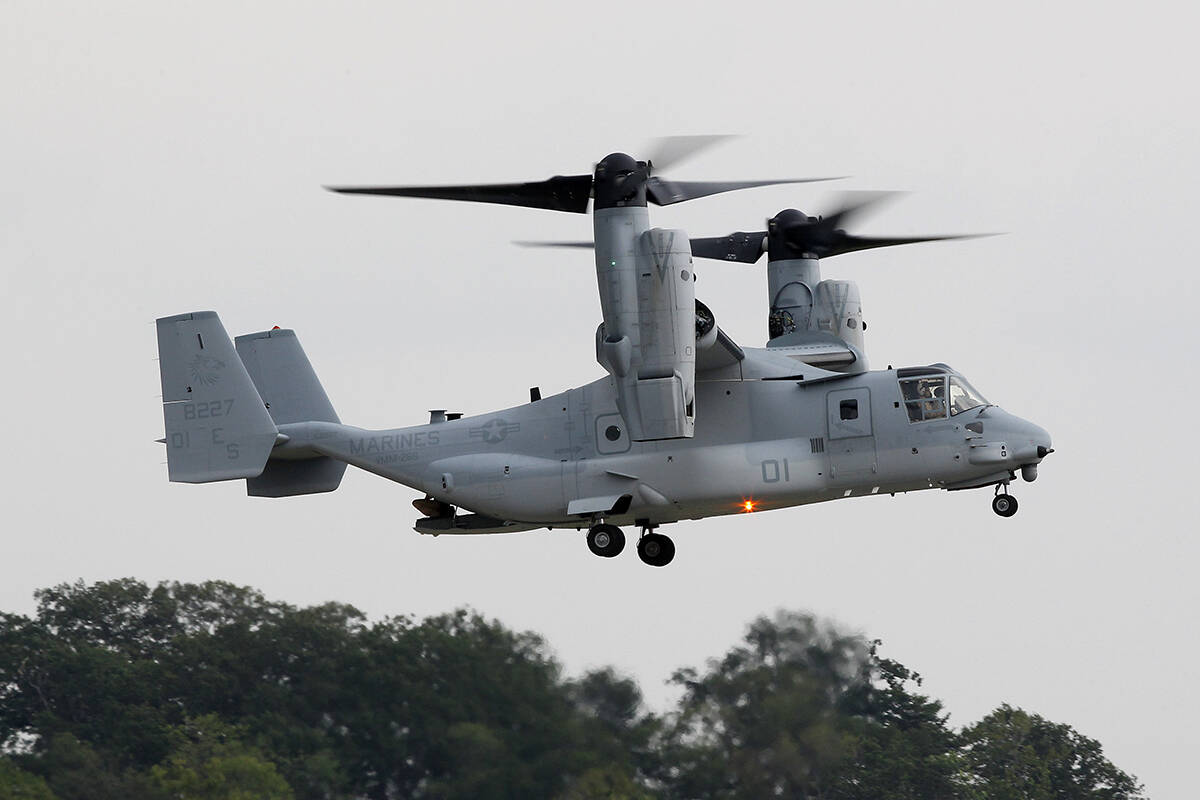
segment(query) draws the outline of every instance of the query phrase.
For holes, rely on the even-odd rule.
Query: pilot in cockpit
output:
[[[945,417],[944,388],[944,382],[940,382],[934,387],[931,382],[922,381],[920,387],[920,393],[923,400],[922,404],[923,416],[925,420]]]

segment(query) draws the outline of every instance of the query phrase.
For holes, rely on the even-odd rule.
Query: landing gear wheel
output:
[[[608,524],[598,524],[589,529],[587,536],[587,544],[592,553],[598,556],[609,558],[615,557],[623,551],[626,542],[624,534],[619,527]]]
[[[665,535],[653,533],[647,533],[638,541],[637,550],[639,556],[643,562],[651,566],[661,567],[667,565],[673,560],[675,553],[675,547],[671,539]]]
[[[1018,511],[1018,502],[1016,498],[1006,493],[1004,494],[997,494],[992,501],[992,507],[994,512],[1003,517],[1011,517]]]

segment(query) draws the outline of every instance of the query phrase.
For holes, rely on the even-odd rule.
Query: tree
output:
[[[151,783],[166,796],[191,800],[293,800],[294,794],[274,765],[255,749],[247,746],[239,739],[244,731],[221,722],[216,716],[206,715],[173,729],[172,739],[175,746],[164,762],[150,769]]]
[[[642,693],[636,682],[609,667],[590,671],[567,685],[570,697],[580,717],[580,738],[604,766],[598,774],[611,781],[618,774],[624,776],[623,780],[631,782],[659,771],[654,743],[661,729],[662,720],[645,710]]]
[[[43,778],[20,769],[10,758],[0,757],[0,800],[58,800]]]
[[[664,744],[664,761],[668,766],[660,776],[672,797],[758,798],[771,796],[841,798],[933,798],[953,796],[954,738],[940,713],[940,705],[907,689],[920,678],[895,662],[879,658],[875,646],[856,636],[846,636],[806,615],[781,612],[772,620],[760,618],[751,624],[743,644],[709,665],[703,674],[693,669],[679,670],[672,679],[686,690]]]
[[[129,776],[154,776],[157,790],[222,796],[241,782],[260,780],[259,790],[273,793],[272,775],[283,778],[299,798],[370,797],[556,796],[592,769],[605,768],[632,780],[634,772],[622,736],[633,734],[640,697],[631,681],[588,679],[577,696],[539,636],[515,632],[466,609],[421,621],[395,616],[370,625],[356,608],[333,603],[301,609],[268,600],[254,590],[219,582],[151,586],[129,580],[68,584],[39,592],[36,618],[0,616],[0,744],[31,746],[30,766],[57,763],[50,787],[65,798],[79,793],[60,791],[56,781],[95,773],[119,783]],[[180,731],[194,730],[198,719],[235,727],[230,751],[200,757],[195,748],[212,736],[181,744]],[[208,772],[220,777],[214,785],[194,782]]]
[[[654,796],[644,787],[640,785],[621,767],[614,765],[600,767],[593,767],[574,780],[563,793],[557,796],[554,800],[651,800]]]
[[[878,798],[882,800],[933,800],[958,796],[959,757],[956,736],[948,727],[940,703],[917,692],[922,682],[921,676],[898,662],[879,656],[880,640],[870,642],[863,678],[842,700],[842,711],[856,716],[858,740],[852,762],[827,793],[829,798]]]
[[[1144,797],[1142,788],[1135,778],[1121,771],[1105,758],[1098,742],[1080,734],[1068,725],[1055,723],[1005,704],[961,733],[967,784],[981,800],[1133,800]]]
[[[1069,800],[1137,800],[1142,788],[1103,757],[1099,744],[1062,725],[1004,706],[958,735],[948,728],[940,702],[920,694],[921,676],[879,653],[879,642],[840,632],[808,615],[782,612],[752,621],[742,642],[701,669],[680,669],[671,679],[684,690],[677,709],[665,718],[646,712],[637,683],[607,667],[567,681],[543,639],[464,609],[418,621],[402,615],[370,623],[358,609],[334,602],[301,609],[268,599],[253,589],[221,582],[149,585],[129,579],[40,590],[34,617],[0,614],[0,753],[0,788],[69,800],[266,797],[298,800],[552,797],[560,800],[780,796],[834,800],[990,800],[1058,798]]]
[[[134,797],[150,800],[167,800],[157,793],[146,776],[128,768],[123,768],[104,757],[100,752],[68,733],[58,733],[42,744],[35,756],[24,756],[19,759],[27,770],[42,776],[56,797],[62,800],[123,800]]]
[[[479,797],[480,787],[487,785],[486,797],[553,797],[575,777],[602,762],[602,754],[610,749],[603,729],[585,728],[566,688],[558,663],[551,658],[540,636],[515,632],[469,611],[460,611],[427,619],[417,626],[404,619],[376,625],[367,638],[371,643],[361,673],[350,675],[359,696],[381,700],[369,713],[346,721],[350,737],[371,779],[364,788],[370,797]]]

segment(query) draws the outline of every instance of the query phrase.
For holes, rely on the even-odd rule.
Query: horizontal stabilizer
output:
[[[263,471],[276,440],[277,429],[215,312],[204,311],[157,319],[157,329],[170,481],[196,483],[255,477]]]
[[[346,470],[347,464],[328,457],[320,457],[306,460],[270,460],[261,475],[247,479],[247,495],[259,497],[282,497],[329,492],[337,489]]]

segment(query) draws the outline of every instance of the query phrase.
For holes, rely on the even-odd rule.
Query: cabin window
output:
[[[840,420],[854,420],[858,418],[858,403],[857,399],[851,399],[840,401]]]
[[[900,381],[900,386],[910,422],[921,422],[936,419],[943,419],[947,418],[946,395],[947,376],[943,375],[931,375]]]

